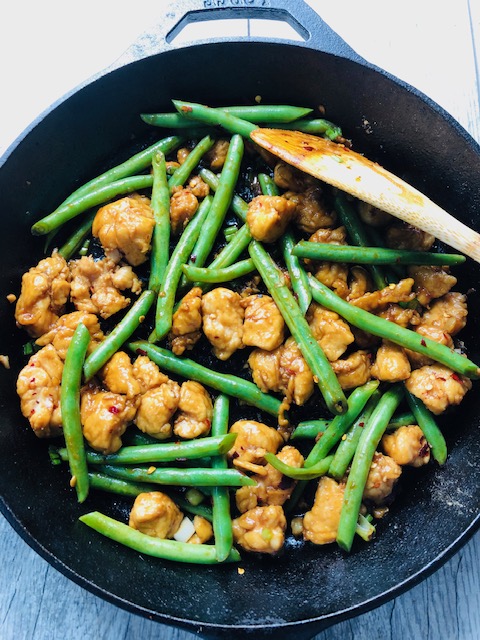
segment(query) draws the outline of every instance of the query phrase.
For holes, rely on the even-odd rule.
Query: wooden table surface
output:
[[[123,4],[109,0],[102,2],[88,0],[74,4],[49,0],[36,3],[1,3],[0,22],[3,27],[0,42],[0,74],[2,122],[0,129],[0,154],[38,114],[56,99],[114,61],[138,35],[160,19],[166,4],[160,0],[144,0],[127,13],[118,9]],[[382,0],[310,0],[309,4],[363,57],[415,86],[444,107],[480,142],[480,3],[476,0],[405,0],[395,4]],[[32,551],[0,516],[0,640],[98,639],[189,640],[196,636],[130,614],[102,600],[69,581]],[[466,640],[480,638],[480,586],[478,574],[480,559],[480,535],[476,534],[465,547],[433,575],[406,593],[370,612],[335,626],[317,636],[315,640],[380,639]],[[249,25],[242,20],[218,25],[221,34],[247,34],[272,35],[272,27],[254,20]],[[198,26],[179,36],[187,39],[201,36],[203,27]],[[280,33],[288,35],[290,29],[277,24]]]

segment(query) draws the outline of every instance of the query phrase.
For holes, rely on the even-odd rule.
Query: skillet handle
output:
[[[265,41],[299,45],[346,58],[361,63],[366,62],[303,0],[172,0],[166,7],[161,21],[155,24],[140,36],[109,69],[113,69],[137,60],[166,51],[181,48],[193,44],[206,44],[212,42]],[[246,36],[206,38],[185,44],[176,45],[173,39],[188,25],[226,19],[263,19],[287,22],[303,38],[303,42],[294,40],[285,40],[278,38],[262,38]]]

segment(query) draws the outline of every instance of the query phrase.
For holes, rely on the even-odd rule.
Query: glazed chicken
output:
[[[204,159],[207,163],[212,171],[217,171],[221,170],[225,162],[229,147],[229,141],[225,139],[220,139],[215,141],[215,142],[211,149],[205,154]]]
[[[300,230],[311,235],[320,228],[331,227],[336,223],[336,215],[335,210],[327,205],[324,193],[319,186],[311,186],[302,193],[297,193],[293,191],[288,191],[283,196],[295,204],[295,209],[293,217],[293,221]]]
[[[412,293],[412,288],[414,284],[413,278],[407,278],[399,281],[397,284],[391,284],[384,288],[364,295],[351,301],[351,304],[367,311],[374,313],[392,304],[401,302],[404,303],[411,301],[414,297],[414,293]]]
[[[60,316],[51,329],[36,340],[36,344],[40,346],[45,346],[52,343],[61,359],[65,360],[67,350],[74,332],[80,322],[84,324],[90,332],[91,338],[88,348],[88,353],[91,353],[99,344],[103,340],[104,335],[96,315],[82,311],[77,311]]]
[[[392,216],[388,213],[368,203],[359,200],[357,207],[360,218],[364,223],[373,227],[383,227],[392,222]]]
[[[128,306],[130,299],[122,295],[121,291],[129,290],[133,293],[139,293],[141,289],[141,283],[130,266],[119,266],[112,260],[106,258],[95,262],[91,256],[84,256],[79,259],[70,262],[72,276],[71,289],[71,298],[77,310],[100,315],[104,320]]]
[[[354,342],[354,336],[348,324],[334,312],[328,310],[314,302],[309,307],[306,317],[311,330],[314,337],[321,347],[329,361],[334,361],[341,357],[347,349],[348,345]]]
[[[171,227],[173,235],[179,235],[183,230],[186,225],[196,212],[199,205],[197,197],[194,194],[189,188],[175,187],[172,195],[170,199],[170,215]]]
[[[456,292],[450,292],[433,302],[428,310],[423,315],[421,321],[421,326],[433,326],[453,336],[455,335],[465,327],[467,316],[467,299],[464,294]]]
[[[62,434],[62,424],[60,402],[60,386],[63,370],[63,362],[53,346],[50,344],[44,347],[31,357],[25,367],[21,370],[17,380],[17,392],[20,397],[22,414],[27,418],[35,434],[39,437],[52,437]]]
[[[92,226],[92,234],[99,239],[107,258],[111,258],[116,262],[123,257],[131,266],[137,266],[146,261],[148,253],[151,247],[151,240],[155,224],[149,198],[136,194],[132,194],[101,207],[96,214]]]
[[[400,426],[394,432],[385,434],[382,438],[381,443],[382,448],[385,454],[394,460],[397,464],[402,466],[407,465],[415,467],[420,467],[428,463],[430,459],[430,448],[422,431],[418,425]]]
[[[318,181],[312,177],[298,170],[291,165],[281,161],[277,161],[274,168],[274,176],[273,176],[275,184],[282,189],[295,192],[297,193],[305,191],[310,186],[318,185]]]
[[[276,453],[281,444],[283,444],[283,438],[277,430],[262,423],[251,420],[238,420],[229,429],[229,433],[236,433],[237,437],[233,446],[228,453],[228,457],[232,461],[234,466],[257,474],[266,475],[267,472],[265,468],[266,462],[264,457],[266,452]]]
[[[210,396],[204,387],[199,383],[192,380],[182,382],[178,407],[178,414],[175,420],[173,430],[176,436],[186,439],[191,439],[206,435],[210,432],[212,416],[213,416],[213,405]]]
[[[168,376],[161,372],[156,364],[146,356],[139,355],[135,360],[133,364],[133,375],[140,387],[141,393],[144,393],[149,390],[159,386],[169,380]]]
[[[243,329],[244,311],[239,294],[229,289],[222,287],[218,287],[205,294],[202,299],[203,330],[205,335],[212,345],[215,356],[221,360],[226,360],[237,350],[243,348]]]
[[[393,383],[408,379],[411,372],[411,368],[409,360],[403,348],[385,339],[377,351],[375,361],[371,369],[371,375],[375,378],[381,381]]]
[[[295,203],[292,201],[280,196],[272,196],[262,195],[256,197],[249,203],[247,212],[246,221],[254,239],[268,243],[273,243],[284,233],[295,212]]]
[[[176,311],[173,315],[172,322],[172,327],[169,335],[169,339],[173,353],[176,355],[181,355],[187,350],[191,350],[201,337],[202,321],[202,289],[198,287],[193,287],[181,300]]]
[[[336,292],[340,297],[345,298],[348,296],[349,292],[348,280],[349,270],[347,265],[342,263],[324,262],[314,262],[312,266],[312,271],[317,279],[323,284]],[[338,245],[346,245],[346,232],[345,227],[341,226],[333,229],[325,228],[319,228],[309,239],[310,242],[317,242]]]
[[[21,292],[16,304],[15,317],[18,326],[25,328],[32,337],[39,337],[52,329],[60,316],[64,313],[65,307],[70,291],[70,273],[67,263],[59,253],[54,252],[51,257],[42,260],[22,276]]]
[[[343,501],[345,485],[337,482],[333,479],[327,476],[323,476],[319,481],[315,496],[314,503],[311,510],[306,513],[303,519],[303,533],[304,539],[318,545],[329,544],[336,540],[337,533]]]
[[[435,266],[424,265],[420,266],[410,266],[408,269],[409,276],[414,279],[414,290],[416,299],[424,306],[428,306],[432,299],[439,298],[448,293],[457,282],[457,278],[452,275],[448,272],[448,268]]]
[[[283,505],[292,493],[296,483],[276,469],[271,464],[267,464],[264,468],[265,474],[255,474],[251,477],[257,482],[256,486],[244,486],[237,490],[235,497],[238,510],[243,513],[258,506],[273,505]],[[276,456],[279,460],[293,467],[298,468],[302,467],[304,460],[303,456],[295,447],[286,445]]]
[[[371,361],[370,354],[364,350],[360,350],[353,353],[345,359],[340,359],[332,363],[332,367],[343,390],[346,390],[361,386],[370,380],[371,376]]]
[[[262,553],[273,554],[277,552],[282,548],[285,539],[286,521],[282,507],[277,505],[268,505],[270,506],[257,507],[246,512],[232,521],[234,541],[247,551]]]
[[[379,452],[375,452],[368,476],[363,495],[364,499],[371,501],[377,505],[382,505],[391,494],[402,471],[401,467],[390,457]]]
[[[124,395],[131,400],[141,393],[141,388],[135,377],[133,365],[128,354],[122,351],[117,351],[104,366],[101,372],[101,377],[106,388],[111,392]]]
[[[245,311],[242,340],[244,345],[256,347],[269,351],[273,350],[280,346],[284,341],[285,329],[285,324],[284,319],[274,301],[270,296],[261,294],[251,295],[241,301]]]
[[[180,400],[180,387],[176,381],[168,380],[150,389],[141,396],[140,403],[134,421],[138,428],[143,432],[160,440],[168,439],[172,434],[173,426],[172,419],[178,408]]]
[[[195,514],[193,521],[195,532],[187,541],[190,544],[204,544],[213,538],[213,533],[214,535],[212,524],[205,518]]]
[[[432,246],[435,240],[434,236],[416,227],[403,223],[399,222],[393,224],[386,229],[385,238],[386,246],[395,249],[417,251],[428,251]]]
[[[136,405],[124,395],[101,390],[93,385],[87,385],[81,391],[81,420],[84,436],[90,447],[104,454],[116,453],[122,445],[121,437],[124,433],[129,423],[133,422],[136,412]]]
[[[147,535],[163,539],[171,539],[177,531],[183,519],[183,515],[171,498],[165,494],[159,491],[140,493],[135,500],[129,516],[129,526]]]
[[[410,377],[405,384],[408,391],[420,399],[433,414],[438,415],[442,413],[450,406],[458,405],[472,385],[471,380],[454,372],[443,365],[437,364],[422,367],[413,371]]]

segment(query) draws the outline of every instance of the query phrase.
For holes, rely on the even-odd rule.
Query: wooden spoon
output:
[[[480,263],[480,235],[453,217],[412,186],[374,162],[340,144],[318,137],[296,131],[261,128],[253,131],[250,136],[256,143],[289,164],[370,204],[397,217],[406,222],[427,232]]]

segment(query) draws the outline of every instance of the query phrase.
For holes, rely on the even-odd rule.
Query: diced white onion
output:
[[[192,536],[195,532],[195,528],[193,523],[188,517],[184,517],[177,531],[173,537],[176,541],[183,542],[187,542]]]

